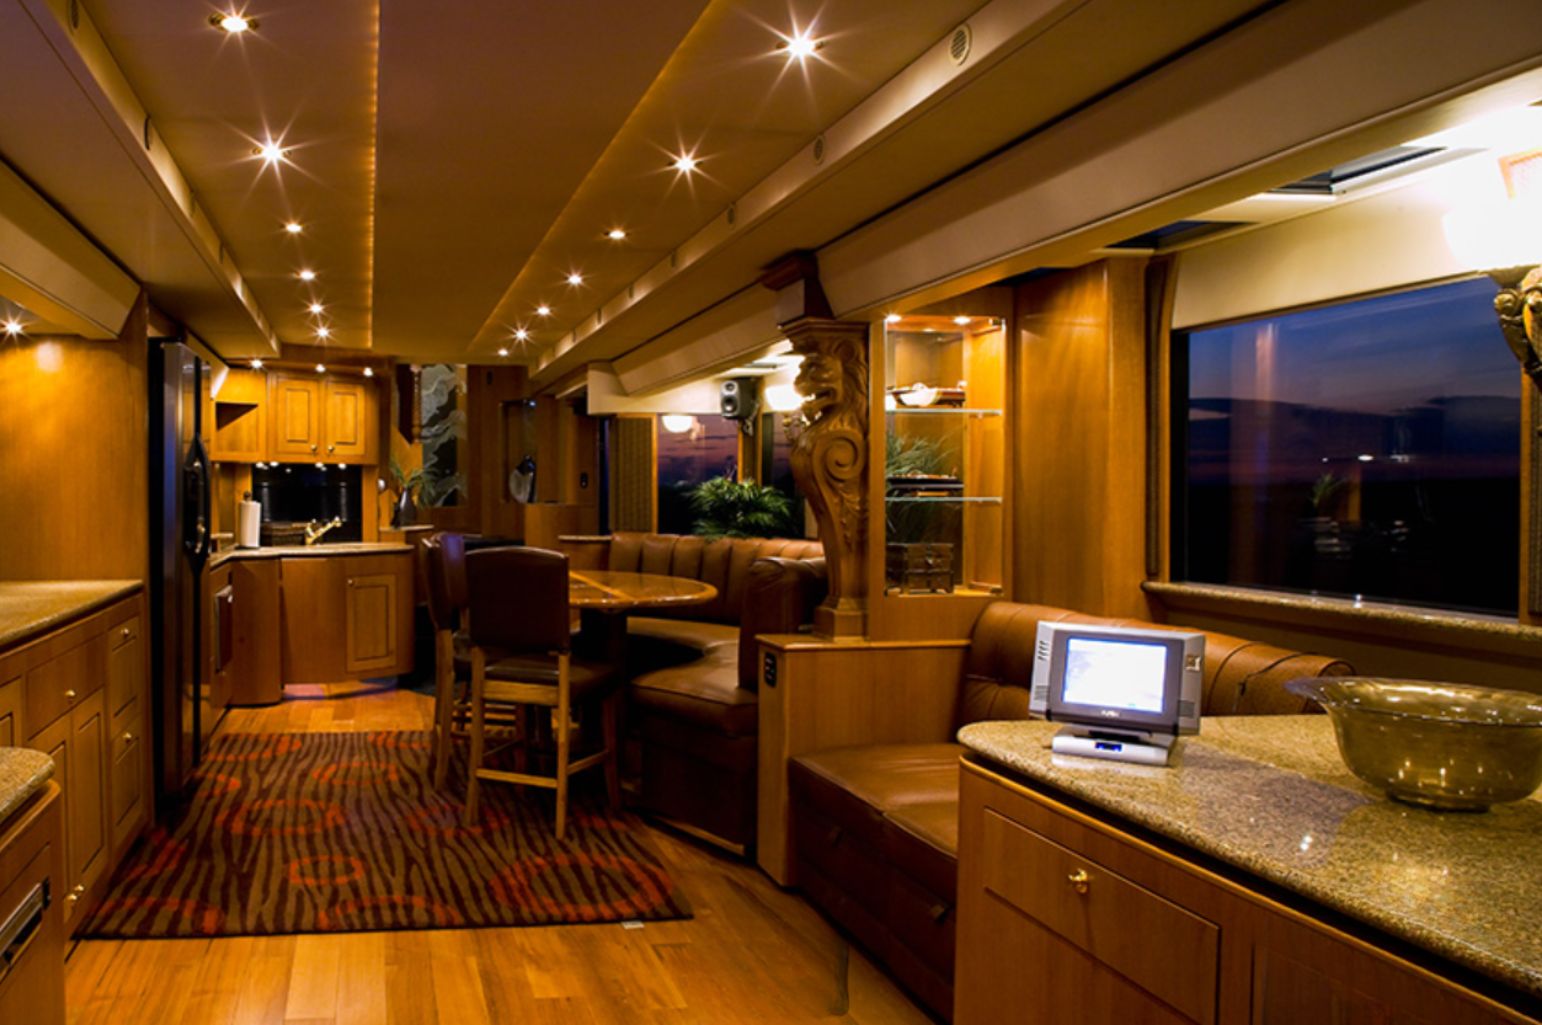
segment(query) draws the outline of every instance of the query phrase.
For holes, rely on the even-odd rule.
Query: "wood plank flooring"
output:
[[[656,849],[693,904],[694,920],[650,923],[638,928],[607,925],[225,938],[209,940],[81,941],[67,963],[69,1025],[491,1025],[516,1022],[534,1025],[659,1025],[850,1023],[857,1025],[926,1025],[930,1020],[796,895],[783,892],[755,868],[665,831],[651,833]],[[232,710],[223,729],[244,732],[428,729],[432,702],[422,695],[376,685],[289,687],[285,702],[272,708]]]

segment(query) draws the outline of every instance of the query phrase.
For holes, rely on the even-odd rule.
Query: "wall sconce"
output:
[[[675,434],[682,434],[690,432],[696,425],[696,419],[693,415],[679,414],[665,414],[660,417],[661,425],[665,431]]]

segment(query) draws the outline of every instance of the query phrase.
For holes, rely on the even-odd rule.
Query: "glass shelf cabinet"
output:
[[[1005,323],[998,317],[957,315],[890,317],[883,325],[880,392],[883,412],[881,549],[885,596],[927,594],[1000,594],[1004,581],[1005,479]]]

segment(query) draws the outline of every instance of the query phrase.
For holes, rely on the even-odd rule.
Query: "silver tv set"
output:
[[[1203,633],[1136,628],[1043,622],[1037,628],[1029,709],[1035,714],[1073,726],[1082,735],[1108,734],[1116,737],[1165,738],[1198,733],[1204,662]]]

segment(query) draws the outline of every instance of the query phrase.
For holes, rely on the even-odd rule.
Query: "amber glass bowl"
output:
[[[1442,810],[1482,811],[1494,804],[1525,799],[1542,785],[1542,695],[1437,682],[1357,677],[1321,677],[1292,680],[1287,689],[1321,703],[1332,719],[1343,760],[1356,776],[1401,801]]]

